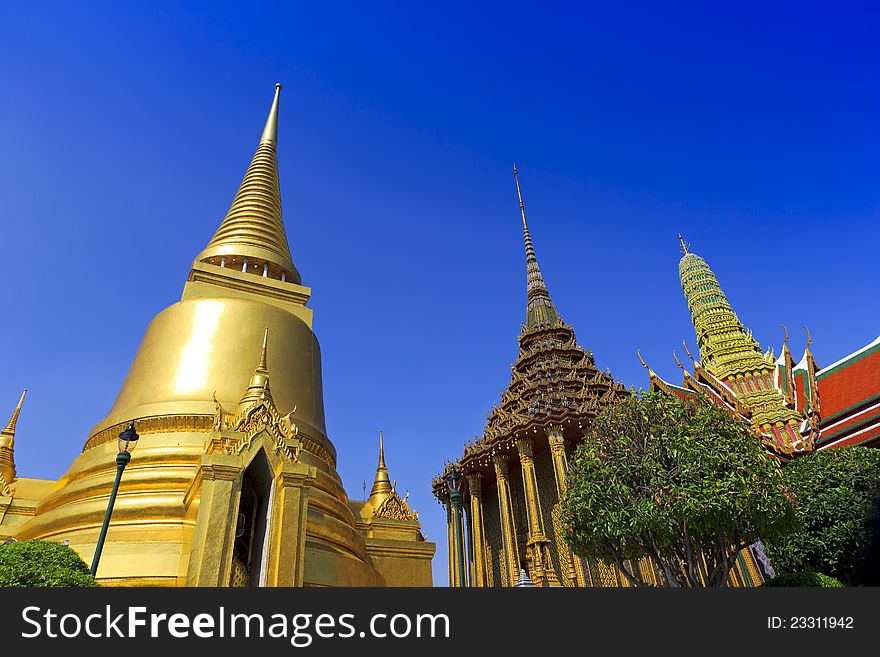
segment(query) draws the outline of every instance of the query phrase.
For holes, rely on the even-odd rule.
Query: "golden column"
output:
[[[549,548],[550,542],[545,533],[533,457],[533,441],[530,437],[517,438],[516,443],[521,465],[529,532],[528,544],[532,558],[533,571],[530,575],[537,586],[551,585],[560,585],[550,559]]]
[[[471,541],[473,553],[472,562],[472,577],[474,586],[486,586],[486,576],[487,564],[486,555],[481,483],[483,477],[482,473],[471,473],[466,476],[468,484],[470,497],[469,534]]]
[[[492,456],[495,470],[497,483],[499,504],[499,513],[501,522],[504,568],[507,572],[507,586],[512,587],[519,578],[520,564],[517,547],[508,474],[509,470],[509,455],[505,453],[497,453]]]
[[[567,486],[567,460],[563,435],[561,426],[554,426],[549,429],[548,436],[556,484],[558,501],[561,505]],[[581,561],[572,553],[571,549],[566,546],[567,562],[563,566],[570,582],[576,582],[577,586],[586,587],[586,575]],[[563,536],[558,536],[557,540],[564,540]]]

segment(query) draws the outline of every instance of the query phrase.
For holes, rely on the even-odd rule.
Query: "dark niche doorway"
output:
[[[265,540],[268,527],[268,516],[273,479],[272,472],[264,452],[261,449],[244,472],[236,524],[233,558],[232,586],[255,587],[260,586],[261,574]]]

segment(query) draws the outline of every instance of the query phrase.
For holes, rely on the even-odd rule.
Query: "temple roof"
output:
[[[282,84],[276,84],[275,96],[258,146],[230,208],[207,247],[196,257],[196,261],[218,264],[222,258],[227,266],[232,266],[232,258],[236,259],[235,265],[241,270],[245,258],[249,259],[248,268],[261,275],[263,265],[279,270],[277,279],[283,271],[285,280],[300,284],[301,278],[293,263],[283,222],[277,159],[276,155],[279,103]]]
[[[562,427],[569,439],[579,440],[585,427],[605,406],[628,395],[629,391],[607,371],[603,372],[596,367],[592,352],[584,349],[577,343],[573,328],[562,321],[552,301],[540,271],[525,216],[517,169],[513,166],[519,200],[525,241],[527,270],[527,305],[526,320],[519,337],[519,352],[517,360],[511,367],[511,380],[502,392],[500,401],[487,414],[487,423],[481,435],[465,445],[464,453],[459,460],[462,473],[489,468],[489,455],[496,450],[511,450],[516,436],[543,435],[552,427]],[[442,474],[433,481],[434,494],[444,495],[445,486]]]
[[[880,346],[880,335],[877,338],[865,346],[830,364],[820,370],[817,374],[818,378],[828,374],[836,368],[860,357],[870,351],[874,348]]]

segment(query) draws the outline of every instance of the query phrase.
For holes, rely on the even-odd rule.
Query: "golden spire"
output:
[[[268,331],[268,327],[266,327],[264,331],[263,343],[261,349],[261,353],[259,363],[256,371],[260,372],[264,372],[268,375],[267,360],[267,353]]]
[[[538,264],[529,230],[527,224],[522,195],[518,179],[518,170],[514,162],[513,171],[521,213],[525,244],[527,271],[527,309],[526,324],[527,328],[537,328],[543,325],[553,324],[559,320],[558,314],[551,300]]]
[[[268,327],[266,327],[264,333],[260,356],[258,364],[252,376],[246,392],[239,403],[239,409],[242,410],[256,402],[271,394],[269,388],[269,373],[267,363]]]
[[[275,87],[276,91],[267,121],[259,143],[270,142],[277,145],[278,117],[280,94],[282,87],[281,83],[276,83]]]
[[[382,432],[380,429],[379,454],[379,460],[373,486],[368,501],[372,504],[374,508],[378,508],[383,501],[388,497],[393,490],[384,458],[384,449]]]
[[[16,475],[16,471],[14,459],[14,436],[16,426],[27,390],[26,388],[22,394],[20,399],[11,418],[6,426],[0,433],[0,494],[5,495],[11,494],[9,487]]]
[[[16,426],[27,391],[27,389],[25,388],[15,409],[10,419],[2,433],[14,436]]]
[[[209,244],[196,258],[196,262],[206,262],[262,276],[300,283],[301,278],[293,263],[283,222],[276,152],[278,115],[281,86],[280,82],[276,87],[274,99],[258,147],[229,210]]]

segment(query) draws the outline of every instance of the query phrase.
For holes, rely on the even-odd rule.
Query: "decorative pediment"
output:
[[[418,521],[418,512],[414,512],[407,503],[408,493],[402,500],[394,489],[392,490],[388,496],[374,512],[374,517],[394,520],[413,521]]]
[[[213,429],[224,434],[220,442],[220,449],[227,454],[239,454],[246,450],[255,436],[265,430],[273,440],[275,452],[286,459],[294,462],[298,460],[301,449],[299,442],[293,440],[298,434],[298,429],[292,417],[296,409],[283,416],[278,411],[267,385],[261,398],[238,412],[232,412],[225,410],[216,398],[214,398],[216,411]]]

